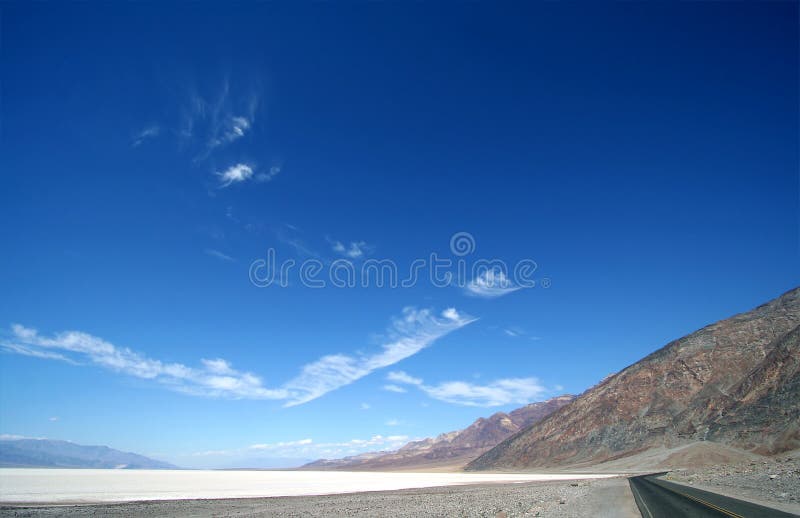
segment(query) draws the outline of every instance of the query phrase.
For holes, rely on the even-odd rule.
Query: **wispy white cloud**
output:
[[[388,333],[388,341],[382,347],[381,351],[370,355],[352,356],[341,354],[328,355],[304,367],[300,375],[284,386],[294,395],[286,405],[291,406],[312,400],[330,391],[349,384],[379,369],[392,365],[417,353],[441,337],[474,321],[474,317],[459,314],[456,310],[446,311],[437,317],[431,310],[406,307],[400,317],[393,320],[392,325]]]
[[[363,402],[365,403],[361,403],[359,407],[362,410],[369,410],[371,407],[371,405],[367,403]]]
[[[251,180],[261,183],[269,182],[282,171],[280,166],[271,166],[268,171],[257,172],[253,165],[242,163],[238,163],[229,167],[223,171],[218,171],[214,174],[218,177],[219,183],[219,188],[226,188],[233,184],[245,182]],[[232,215],[231,211],[227,211],[226,216]],[[234,218],[228,218],[233,220]]]
[[[352,241],[348,244],[342,243],[341,241],[329,239],[332,250],[339,255],[353,259],[361,258],[372,251],[374,247],[363,241]]]
[[[61,419],[57,416],[53,416],[48,418],[48,420],[51,422],[56,422],[60,420]]]
[[[309,438],[295,441],[291,441],[272,443],[263,443],[250,445],[247,449],[254,450],[273,450],[290,447],[297,446],[303,446],[312,444],[313,440]]]
[[[268,171],[261,172],[256,175],[255,180],[262,183],[270,181],[282,171],[282,167],[278,165],[272,165]]]
[[[386,426],[391,426],[391,427],[395,426],[399,426],[401,423],[401,421],[397,419],[392,418],[392,419],[387,420],[385,423]]]
[[[432,385],[425,384],[420,378],[413,377],[402,371],[388,373],[387,379],[396,382],[415,386],[432,398],[442,401],[459,405],[487,407],[500,406],[513,403],[520,404],[526,404],[541,398],[549,392],[536,378],[513,378],[499,379],[484,385],[460,381],[450,381]]]
[[[160,125],[151,125],[142,130],[135,135],[132,140],[131,145],[133,147],[138,147],[145,141],[156,137],[160,134],[161,130]]]
[[[302,367],[299,375],[278,387],[272,388],[265,386],[260,377],[250,372],[236,369],[227,361],[221,358],[201,359],[198,367],[192,367],[179,363],[169,363],[151,358],[125,347],[120,347],[95,336],[77,331],[60,332],[50,337],[40,335],[37,330],[16,324],[12,326],[12,339],[0,341],[0,347],[7,352],[63,361],[75,364],[89,364],[143,379],[153,380],[173,390],[194,396],[283,400],[288,407],[305,403],[353,382],[377,370],[394,364],[417,353],[441,337],[470,323],[476,319],[453,310],[436,316],[431,310],[406,307],[399,318],[393,319],[381,350],[371,354],[352,355],[338,354],[328,355]]]
[[[184,139],[198,139],[205,149],[200,154],[197,159],[202,160],[217,148],[228,145],[244,137],[253,128],[259,103],[259,96],[253,91],[247,93],[240,89],[232,92],[231,83],[226,78],[215,95],[208,97],[201,95],[196,91],[190,91],[182,110],[182,116],[181,127],[178,133]]]
[[[208,144],[212,148],[231,143],[244,136],[251,126],[252,122],[248,117],[227,115],[222,120],[214,129],[214,133]]]
[[[215,249],[205,249],[204,252],[208,255],[224,261],[231,262],[235,262],[236,259]]]
[[[513,403],[520,404],[526,404],[539,399],[548,392],[546,388],[540,384],[536,378],[509,378],[494,381],[487,385],[481,385],[465,382],[456,381],[443,383],[430,387],[426,387],[426,392],[435,399],[456,404],[471,406],[500,406]]]
[[[131,135],[131,146],[135,148],[154,138],[164,135],[177,137],[180,149],[193,155],[195,163],[205,160],[213,153],[242,139],[252,132],[255,126],[260,102],[259,86],[255,84],[232,83],[228,78],[224,78],[214,90],[202,92],[189,84],[178,105],[177,121],[163,120],[145,127]],[[274,176],[274,170],[257,175],[262,178]]]
[[[387,380],[396,382],[398,383],[416,385],[420,385],[423,383],[422,379],[413,377],[402,371],[391,371],[387,376]]]
[[[398,385],[394,384],[387,384],[382,387],[382,389],[390,392],[401,393],[406,393],[407,391],[406,389]]]
[[[43,359],[53,359],[63,361],[77,366],[77,362],[59,353],[47,351],[17,343],[10,342],[8,343],[2,344],[3,349],[7,352]]]
[[[239,163],[230,167],[224,171],[215,173],[219,178],[220,184],[220,188],[224,188],[236,183],[244,182],[253,176],[254,172],[251,166],[243,163]]]
[[[11,327],[14,339],[3,341],[0,346],[8,352],[18,352],[20,346],[44,353],[58,356],[46,356],[52,359],[66,360],[72,363],[87,363],[136,377],[156,381],[176,390],[189,394],[206,396],[259,399],[285,399],[289,394],[283,389],[269,389],[263,386],[261,379],[252,373],[235,370],[225,361],[226,369],[221,368],[221,360],[201,360],[202,367],[191,367],[178,363],[167,363],[152,359],[124,347],[120,347],[92,335],[77,331],[67,331],[48,337],[40,335],[37,330],[16,324]]]
[[[521,289],[513,283],[502,270],[487,269],[483,271],[467,284],[464,289],[467,295],[485,298],[497,298]]]
[[[502,328],[502,333],[506,336],[513,338],[527,339],[533,341],[538,341],[542,339],[540,336],[532,335],[529,332],[522,328],[517,326],[510,326],[512,327]]]

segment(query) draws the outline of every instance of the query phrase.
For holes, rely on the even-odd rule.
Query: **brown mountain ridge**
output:
[[[402,469],[427,468],[439,466],[462,466],[498,444],[505,439],[544,418],[548,415],[571,402],[576,397],[572,395],[563,395],[542,402],[532,403],[508,413],[498,412],[487,418],[479,418],[465,429],[441,434],[434,438],[428,438],[408,443],[395,452],[372,452],[341,459],[315,461],[304,466],[303,469],[387,470]]]
[[[470,463],[466,469],[520,469],[543,467],[588,465],[621,458],[655,448],[674,448],[700,441],[706,441],[762,454],[774,454],[800,447],[800,288],[796,288],[752,310],[715,323],[670,343],[583,393],[571,403],[508,438]]]

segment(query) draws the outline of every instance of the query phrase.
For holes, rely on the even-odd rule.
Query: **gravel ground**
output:
[[[781,504],[781,507],[788,506],[796,512],[800,511],[800,459],[794,456],[780,456],[762,461],[754,461],[695,469],[678,470],[669,473],[665,478],[673,481],[694,485],[734,497],[775,504]]]
[[[264,498],[260,499],[194,500],[129,503],[109,505],[86,505],[39,507],[0,507],[0,516],[31,517],[58,516],[198,516],[251,517],[270,516],[295,517],[304,516],[421,517],[425,516],[458,517],[531,517],[638,516],[625,478],[570,482],[552,482],[459,486],[339,495]]]

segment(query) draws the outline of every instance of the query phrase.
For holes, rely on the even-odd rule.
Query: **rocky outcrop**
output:
[[[590,464],[611,460],[656,447],[672,447],[700,440],[714,441],[763,453],[775,453],[797,448],[800,443],[798,428],[800,342],[800,289],[795,289],[753,310],[713,324],[669,344],[585,392],[572,403],[504,441],[469,464],[468,469],[521,469],[533,467]]]
[[[733,390],[730,395],[718,397],[708,405],[705,414],[710,422],[707,436],[708,440],[728,443],[764,454],[772,454],[800,448],[800,326],[778,340],[772,350]]]
[[[465,429],[442,434],[436,437],[410,442],[395,452],[374,452],[341,459],[315,461],[302,467],[308,469],[327,469],[370,470],[405,469],[438,465],[452,465],[465,464],[520,430],[544,418],[551,413],[572,402],[575,396],[564,395],[542,402],[532,403],[508,413],[498,412],[487,418],[480,418]]]

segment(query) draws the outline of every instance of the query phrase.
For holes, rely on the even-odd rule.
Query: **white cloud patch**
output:
[[[512,403],[521,404],[526,404],[540,399],[549,392],[536,378],[510,378],[496,380],[484,385],[460,381],[449,381],[434,385],[425,384],[420,378],[413,377],[402,371],[388,373],[387,379],[399,383],[403,383],[417,387],[431,398],[450,403],[467,406],[490,407],[507,405]]]
[[[220,188],[224,188],[236,183],[240,183],[248,180],[253,176],[254,172],[251,166],[243,163],[240,163],[230,167],[224,171],[215,173],[219,178],[220,184]]]
[[[468,295],[486,298],[497,298],[511,293],[520,289],[520,287],[513,284],[513,283],[502,270],[488,269],[482,272],[463,288]]]
[[[383,390],[396,393],[406,393],[407,391],[406,389],[398,385],[394,384],[387,384],[383,386]]]
[[[49,337],[40,335],[37,330],[16,324],[12,326],[12,339],[0,341],[0,348],[9,353],[63,361],[73,364],[88,364],[139,378],[152,380],[172,389],[189,395],[243,399],[267,399],[284,401],[287,407],[305,403],[353,382],[377,370],[394,364],[417,353],[440,338],[476,320],[454,310],[446,315],[437,316],[431,310],[406,307],[401,316],[393,320],[381,350],[371,354],[352,355],[338,354],[328,355],[302,367],[299,375],[278,387],[272,388],[265,386],[260,377],[250,372],[238,370],[229,361],[219,358],[201,359],[199,366],[195,367],[153,359],[125,347],[120,347],[95,336],[77,331],[61,332]]]
[[[351,241],[348,245],[337,240],[329,240],[332,250],[336,253],[344,257],[347,257],[351,259],[358,259],[370,253],[375,248],[363,241]]]
[[[219,188],[225,188],[237,183],[242,183],[248,181],[253,180],[259,183],[265,183],[270,181],[281,172],[281,166],[272,166],[268,171],[256,172],[252,165],[242,163],[238,163],[223,171],[219,171],[215,173],[219,181]]]

